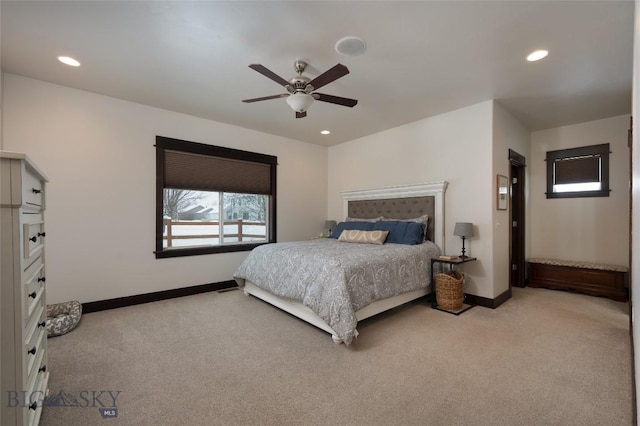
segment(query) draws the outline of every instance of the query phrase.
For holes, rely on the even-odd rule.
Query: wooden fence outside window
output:
[[[164,232],[163,239],[167,241],[167,247],[173,247],[173,240],[186,239],[192,239],[215,238],[220,240],[220,233],[216,234],[200,234],[178,235],[173,234],[173,227],[178,226],[216,226],[220,229],[220,221],[203,221],[199,222],[191,221],[172,221],[169,219],[164,219]],[[237,225],[237,233],[223,233],[223,238],[237,238],[237,242],[242,242],[244,238],[253,238],[266,239],[266,224],[263,222],[257,222],[243,221],[242,219],[233,221],[224,221],[222,226],[230,226]],[[265,232],[261,234],[255,234],[245,233],[243,228],[250,225],[253,226],[260,226],[265,228]]]

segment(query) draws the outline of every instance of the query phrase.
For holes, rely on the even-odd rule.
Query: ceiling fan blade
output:
[[[349,73],[349,71],[347,67],[341,64],[337,64],[332,68],[312,80],[307,84],[313,86],[314,90],[319,88],[340,78]]]
[[[267,100],[280,98],[287,97],[289,96],[288,92],[287,94],[282,94],[269,96],[257,98],[247,99],[246,99],[241,102],[249,103]]]
[[[303,118],[307,116],[307,112],[305,111],[303,112],[296,112],[296,118]]]
[[[344,106],[350,107],[354,107],[358,102],[357,100],[353,99],[318,93],[314,93],[313,96],[316,100],[327,102]]]
[[[248,66],[270,79],[283,86],[289,85],[289,82],[276,74],[262,65],[260,64],[252,64]]]

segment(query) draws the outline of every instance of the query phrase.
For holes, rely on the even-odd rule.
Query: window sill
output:
[[[546,193],[546,199],[561,198],[570,198],[593,197],[608,197],[610,194],[610,190],[603,190],[599,191],[593,191],[571,192]]]
[[[235,252],[244,251],[249,251],[258,246],[270,243],[271,242],[260,242],[258,243],[252,243],[220,246],[202,247],[180,248],[173,248],[154,252],[156,259],[200,255]]]

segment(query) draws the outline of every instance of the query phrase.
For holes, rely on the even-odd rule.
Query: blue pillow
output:
[[[424,224],[422,223],[397,221],[381,221],[373,223],[373,230],[384,230],[389,231],[389,233],[385,243],[392,243],[410,245],[414,245],[421,244],[424,240]]]
[[[336,228],[331,234],[328,238],[333,238],[337,239],[341,234],[343,230],[356,230],[369,231],[373,229],[374,222],[348,221],[350,222],[342,222],[338,224]]]

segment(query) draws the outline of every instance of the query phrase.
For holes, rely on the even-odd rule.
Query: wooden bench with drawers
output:
[[[542,287],[554,289],[571,290],[595,296],[604,296],[617,301],[627,301],[628,295],[626,284],[626,277],[628,268],[624,266],[543,258],[533,258],[528,261],[530,269],[529,286],[534,287]]]

